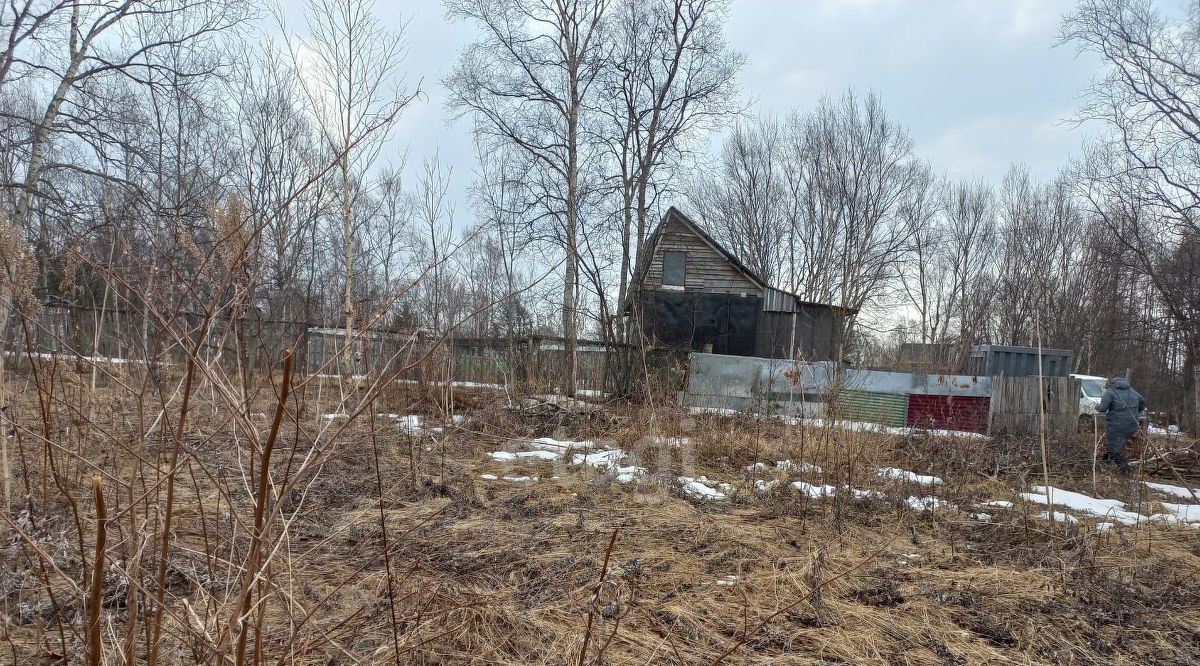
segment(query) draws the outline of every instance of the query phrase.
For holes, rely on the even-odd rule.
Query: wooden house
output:
[[[771,287],[685,215],[672,206],[648,239],[635,268],[626,314],[640,321],[641,330],[652,346],[722,354],[811,361],[836,359],[841,345],[846,319],[856,311],[839,306],[808,302],[791,293]]]

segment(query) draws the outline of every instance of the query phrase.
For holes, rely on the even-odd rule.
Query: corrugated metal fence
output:
[[[997,377],[912,373],[902,373],[847,369],[838,374],[833,363],[799,363],[786,360],[694,353],[690,357],[687,389],[679,397],[685,405],[703,408],[726,408],[741,411],[788,414],[810,417],[832,417],[899,427],[1021,434],[1037,434],[1041,424],[1038,407],[1044,403],[1047,432],[1060,433],[1072,431],[1078,421],[1079,381],[1064,377],[1045,377],[1039,390],[1038,377]]]

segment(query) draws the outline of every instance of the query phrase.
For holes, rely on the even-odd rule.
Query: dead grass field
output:
[[[384,390],[350,418],[333,417],[327,388],[319,405],[311,385],[289,398],[273,448],[262,529],[255,529],[256,488],[275,403],[268,389],[240,417],[199,389],[175,451],[179,405],[169,402],[160,419],[150,402],[89,397],[65,378],[57,389],[25,390],[12,408],[13,497],[2,531],[0,664],[83,663],[89,648],[87,593],[99,587],[100,663],[410,664],[1200,664],[1200,531],[1188,525],[1152,523],[1098,530],[1096,518],[1050,522],[1017,495],[1042,482],[1040,450],[1034,442],[904,437],[630,406],[562,410],[546,404],[510,407],[502,394],[477,392],[440,395]],[[1093,490],[1088,442],[1052,442],[1051,484],[1119,501],[1144,516],[1161,514],[1163,497],[1102,471]],[[624,449],[642,470],[627,484],[597,466],[531,456],[500,462],[489,453],[526,451],[537,436]],[[90,479],[100,475],[109,516],[102,578],[92,577],[98,529]],[[681,492],[679,476],[721,481],[724,499],[700,500]],[[876,476],[884,466],[940,477],[937,486]],[[817,497],[790,482],[860,490]],[[906,498],[935,497],[946,504],[931,511],[911,507]],[[979,507],[992,500],[1016,501],[1011,509]],[[164,562],[161,556],[166,514],[172,515]],[[781,459],[818,467],[780,469]],[[422,425],[391,415],[423,414]]]

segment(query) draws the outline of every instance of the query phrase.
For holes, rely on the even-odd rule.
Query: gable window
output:
[[[680,251],[665,251],[663,254],[663,273],[662,284],[665,289],[680,290],[684,289],[686,277],[686,261],[687,253]]]

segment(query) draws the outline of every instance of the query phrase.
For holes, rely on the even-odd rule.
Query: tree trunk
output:
[[[1192,417],[1191,430],[1194,435],[1200,434],[1200,340],[1200,336],[1192,335],[1193,342],[1190,346],[1190,350],[1192,375],[1191,379],[1192,403]]]
[[[351,215],[348,152],[348,146],[341,157],[342,194],[343,254],[345,269],[344,300],[343,304],[345,321],[343,360],[343,369],[341,374],[345,374],[348,370],[350,375],[354,375],[357,369],[354,360],[353,347],[354,313],[352,298],[353,260],[352,224]]]

